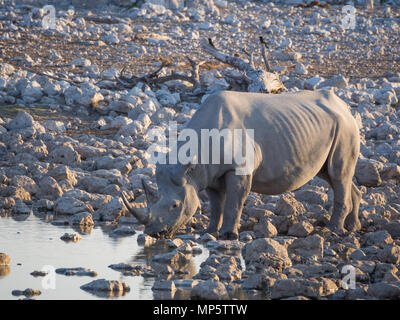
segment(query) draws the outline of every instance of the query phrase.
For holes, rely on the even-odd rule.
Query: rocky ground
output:
[[[278,299],[398,299],[400,295],[400,117],[399,105],[400,87],[400,6],[357,7],[355,29],[345,29],[341,22],[341,6],[299,8],[293,5],[255,1],[193,1],[184,8],[167,7],[147,3],[140,7],[107,5],[100,10],[66,6],[56,10],[56,30],[44,30],[41,23],[46,13],[31,2],[0,1],[0,216],[12,216],[22,220],[32,213],[54,225],[74,224],[88,233],[95,225],[109,226],[113,236],[130,236],[140,227],[128,212],[119,196],[122,189],[127,191],[137,206],[146,206],[141,179],[154,183],[155,166],[148,163],[146,133],[151,127],[166,130],[170,120],[176,121],[181,129],[195,112],[204,96],[218,90],[231,88],[226,74],[233,71],[230,67],[215,60],[202,51],[199,45],[199,38],[211,38],[219,50],[247,59],[243,50],[255,53],[255,65],[263,66],[257,37],[261,34],[268,43],[270,64],[279,75],[288,91],[309,90],[331,87],[349,106],[360,127],[361,149],[355,180],[363,194],[360,210],[361,231],[340,237],[325,228],[331,214],[332,192],[323,181],[316,179],[294,192],[278,196],[268,196],[252,193],[246,202],[242,217],[239,241],[220,241],[207,234],[197,237],[207,226],[209,215],[208,200],[202,196],[202,208],[169,245],[171,252],[154,256],[150,268],[127,265],[114,267],[137,276],[158,276],[153,288],[161,297],[173,298],[177,288],[186,288],[191,298],[231,298],[237,290],[245,291],[248,296]],[[168,60],[168,65],[159,75],[166,75],[173,71],[188,73],[190,66],[186,56],[207,62],[199,69],[202,89],[192,93],[188,83],[176,80],[157,85],[140,82],[131,88],[125,88],[117,79],[122,70],[127,77],[150,73]],[[211,253],[201,266],[199,273],[189,280],[171,280],[199,249],[198,243],[204,244]],[[101,279],[88,284],[82,290],[92,290],[125,292],[129,290],[125,284]],[[346,271],[353,267],[356,273],[356,288],[347,290],[342,281]],[[160,241],[141,235],[139,244],[149,247]],[[0,268],[6,268],[11,258],[0,253]],[[79,241],[79,235],[64,234],[64,241]],[[28,289],[15,294],[29,296],[38,294]]]

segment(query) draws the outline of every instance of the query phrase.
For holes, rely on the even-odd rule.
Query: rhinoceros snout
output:
[[[162,230],[156,231],[149,228],[146,230],[145,228],[145,233],[153,237],[162,239],[166,238],[170,238],[171,236],[171,235],[168,231],[166,227],[165,226]]]
[[[157,239],[158,238],[163,239],[171,238],[171,235],[165,231],[163,231],[156,234]]]
[[[164,231],[159,232],[154,234],[152,234],[152,237],[160,239],[168,239],[172,237],[172,235]]]

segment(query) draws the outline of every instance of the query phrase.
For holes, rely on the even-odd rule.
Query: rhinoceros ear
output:
[[[182,186],[186,184],[187,182],[187,177],[185,177],[189,174],[190,176],[191,169],[192,171],[195,165],[196,164],[190,163],[186,165],[178,165],[172,173],[171,178],[172,182],[178,186]]]

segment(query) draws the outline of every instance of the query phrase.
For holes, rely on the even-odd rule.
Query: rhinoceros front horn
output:
[[[132,214],[136,217],[139,222],[146,225],[149,221],[149,210],[146,208],[135,208],[128,200],[125,191],[122,191],[121,196],[125,205]]]

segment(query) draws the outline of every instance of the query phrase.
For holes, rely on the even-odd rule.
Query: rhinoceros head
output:
[[[186,171],[180,172],[176,170],[169,170],[165,167],[157,167],[157,178],[158,190],[156,194],[143,180],[142,182],[148,202],[148,208],[135,208],[129,203],[124,192],[122,193],[122,197],[125,204],[130,211],[139,221],[145,225],[144,233],[157,237],[168,238],[173,236],[181,226],[187,223],[194,215],[199,205],[199,202],[196,190],[192,183],[190,183],[185,175]]]

